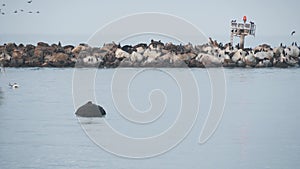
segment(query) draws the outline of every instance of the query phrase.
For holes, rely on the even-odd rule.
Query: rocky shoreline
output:
[[[273,48],[265,43],[254,48],[241,49],[237,46],[231,46],[231,44],[222,44],[210,39],[207,44],[197,45],[188,44],[182,45],[177,45],[170,43],[164,43],[152,40],[150,44],[141,43],[134,46],[127,45],[123,46],[113,43],[104,44],[102,47],[92,47],[86,44],[79,44],[78,46],[55,44],[50,45],[40,41],[36,46],[29,44],[27,45],[11,43],[0,45],[0,63],[5,67],[93,67],[105,68],[126,67],[197,67],[201,68],[210,67],[250,67],[254,68],[273,67],[285,68],[292,67],[299,67],[300,50],[295,42],[290,46],[281,45]]]

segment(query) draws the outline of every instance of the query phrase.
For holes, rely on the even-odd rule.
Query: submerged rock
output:
[[[90,101],[88,102],[84,105],[78,108],[76,112],[75,113],[77,116],[82,117],[104,117],[106,114],[105,110],[101,106],[94,104]]]

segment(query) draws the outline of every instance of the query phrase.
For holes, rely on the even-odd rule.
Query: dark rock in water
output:
[[[88,102],[84,105],[78,108],[76,112],[74,113],[78,116],[83,117],[104,117],[106,114],[105,110],[101,106],[94,104],[90,101]]]

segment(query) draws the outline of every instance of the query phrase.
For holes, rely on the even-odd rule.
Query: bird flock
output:
[[[29,11],[22,9],[14,9],[16,10],[12,10],[11,13],[15,14],[22,13],[34,14],[38,14],[41,12],[39,11],[27,10]],[[9,13],[7,7],[8,5],[4,3],[1,5],[0,12],[2,16],[3,16]],[[26,1],[28,5],[32,4],[34,2],[31,0],[27,0],[29,1]]]

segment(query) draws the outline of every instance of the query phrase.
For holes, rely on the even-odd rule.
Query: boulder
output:
[[[236,52],[234,54],[231,59],[232,59],[232,61],[236,63],[237,62],[240,60],[243,60],[244,56],[245,58],[246,53],[242,50],[241,49]]]
[[[115,57],[119,59],[128,58],[130,57],[130,54],[127,52],[123,50],[118,48],[115,52]]]
[[[56,67],[63,67],[68,65],[70,61],[69,60],[69,56],[67,54],[63,53],[55,53],[49,60],[49,65]]]
[[[287,55],[291,57],[295,57],[293,58],[299,57],[300,50],[299,49],[297,46],[291,46],[289,47],[284,50]]]
[[[258,52],[255,54],[255,58],[259,60],[263,60],[266,59],[271,60],[272,59],[274,54],[272,54],[274,53],[269,51],[267,52]]]
[[[222,66],[221,61],[219,58],[212,55],[206,54],[199,54],[202,55],[200,59],[200,62],[206,67],[218,67]],[[197,57],[199,57],[198,55]]]
[[[285,62],[281,62],[279,61],[275,63],[274,66],[274,67],[281,68],[288,68],[289,65]]]
[[[101,106],[94,104],[90,101],[88,102],[82,106],[77,109],[75,113],[77,115],[75,116],[84,117],[104,117],[106,114],[105,110]]]
[[[130,56],[130,61],[133,62],[139,63],[143,61],[144,58],[143,55],[139,54],[141,53],[136,52],[132,52],[132,54]]]
[[[161,52],[160,52],[156,50],[154,50],[146,49],[143,55],[145,57],[147,57],[155,60],[157,58],[160,56],[161,56]]]
[[[246,65],[251,67],[255,67],[257,63],[256,59],[252,53],[251,53],[245,56],[245,63]]]

